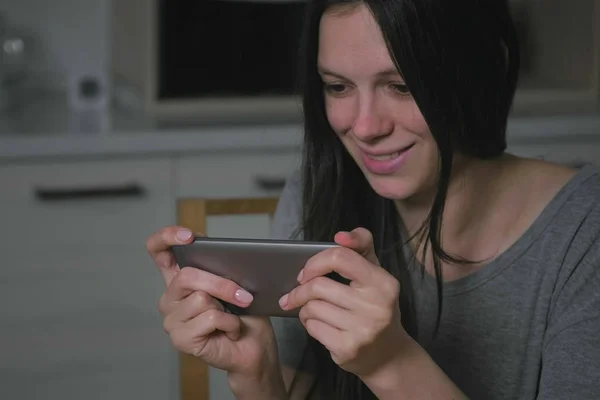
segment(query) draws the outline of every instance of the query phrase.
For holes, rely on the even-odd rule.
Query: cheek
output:
[[[329,123],[334,131],[339,134],[342,134],[351,129],[354,119],[352,105],[348,102],[337,99],[334,101],[330,101],[326,100],[326,112]]]
[[[405,110],[402,114],[402,124],[405,129],[419,136],[421,140],[428,142],[434,142],[433,137],[430,132],[429,127],[424,118],[422,114],[414,101],[405,109]]]
[[[401,123],[404,129],[410,132],[414,135],[418,137],[419,143],[418,149],[419,155],[416,159],[416,164],[421,171],[430,171],[437,170],[437,166],[438,152],[437,145],[428,125],[419,109],[413,101],[411,106],[407,108],[403,114]]]

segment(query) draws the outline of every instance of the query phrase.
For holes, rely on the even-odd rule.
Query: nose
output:
[[[353,126],[353,133],[356,138],[365,142],[369,142],[388,135],[392,132],[393,128],[392,120],[388,117],[382,108],[377,105],[376,98],[364,98],[359,102],[358,109],[358,113]]]

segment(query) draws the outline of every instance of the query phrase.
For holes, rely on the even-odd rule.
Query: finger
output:
[[[213,309],[211,309],[187,322],[193,331],[200,332],[205,336],[213,332],[218,331],[225,333],[229,337],[234,339],[231,340],[237,340],[241,333],[241,321],[239,317],[233,314],[228,313],[224,311]]]
[[[338,232],[334,238],[335,242],[341,246],[353,249],[370,262],[375,265],[381,266],[375,251],[373,237],[370,231],[364,228],[359,227],[350,232]]]
[[[193,292],[198,291],[203,291],[213,297],[244,308],[249,306],[253,300],[253,296],[234,282],[230,280],[196,268],[187,267],[178,272],[165,292],[165,303],[178,302],[182,300]]]
[[[299,275],[298,280],[300,284],[306,283],[310,280],[320,276],[324,276],[333,272],[337,273],[348,280],[362,284],[369,282],[371,274],[374,268],[372,264],[354,250],[340,246],[324,250],[310,258]]]
[[[240,334],[241,323],[239,317],[219,310],[210,309],[185,323],[178,329],[170,333],[172,341],[179,350],[197,355],[202,350],[197,348],[199,343],[206,340],[206,337],[215,332],[220,331],[226,333],[229,338],[233,337],[236,341]]]
[[[167,286],[168,286],[173,278],[179,270],[179,268],[171,252],[171,246],[176,245],[186,244],[193,241],[194,235],[189,229],[176,226],[168,226],[156,232],[147,239],[146,246],[148,252],[161,272]]]
[[[346,331],[354,325],[352,314],[345,309],[322,300],[311,300],[300,309],[299,318],[304,325],[307,320],[318,320],[336,329]]]
[[[353,292],[355,291],[349,286],[324,276],[320,276],[307,282],[295,288],[287,294],[281,297],[280,302],[281,309],[290,310],[305,306],[309,301],[316,300],[321,300],[342,308],[348,310],[356,308],[357,297]]]
[[[187,228],[176,226],[168,226],[157,231],[148,238],[146,244],[147,250],[153,258],[160,253],[169,250],[174,245],[178,245],[190,243],[193,239],[193,233]]]
[[[179,302],[173,302],[163,305],[161,305],[160,310],[165,316],[164,321],[165,331],[171,331],[176,327],[192,319],[210,309],[216,309],[224,312],[223,306],[216,300],[206,292],[196,291],[191,294]]]
[[[166,287],[170,284],[172,280],[175,276],[180,270],[180,268],[175,260],[174,255],[169,251],[165,251],[157,254],[154,260],[164,280]]]
[[[173,303],[177,305],[173,308],[172,312],[165,317],[165,330],[172,325],[178,325],[184,323],[209,310],[212,309],[220,311],[225,311],[223,305],[214,298],[205,292],[197,291],[191,294],[179,303]],[[240,336],[234,332],[226,332],[226,334],[230,339],[235,341]]]
[[[342,339],[342,331],[328,324],[317,319],[308,319],[302,322],[308,334],[323,345],[332,354],[336,349],[336,343],[339,343]]]

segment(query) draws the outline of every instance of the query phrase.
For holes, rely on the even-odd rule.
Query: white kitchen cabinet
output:
[[[5,164],[0,167],[0,217],[3,232],[0,247],[4,263],[0,271],[0,312],[2,340],[0,346],[0,398],[36,400],[115,399],[175,400],[179,398],[177,355],[162,328],[162,320],[157,310],[157,302],[164,289],[162,278],[145,251],[145,240],[154,230],[176,222],[176,199],[184,197],[214,198],[249,197],[278,195],[286,179],[298,165],[298,153],[240,152],[223,152],[159,158],[100,158],[93,161],[71,160],[64,162],[49,160]],[[208,220],[212,236],[268,237],[270,221],[266,216],[214,217]],[[230,394],[224,373],[214,372],[211,384],[212,399],[226,400]]]
[[[164,287],[162,278],[145,251],[145,238],[155,229],[173,222],[175,213],[170,160],[165,158],[131,160],[107,158],[99,161],[46,162],[8,165],[0,167],[0,220],[2,224],[0,283],[0,355],[0,398],[36,400],[177,399],[176,355],[164,333],[156,305]]]
[[[174,159],[174,190],[176,198],[222,199],[235,198],[251,198],[271,196],[279,196],[287,178],[300,166],[301,157],[299,151],[276,152],[257,152],[227,151],[229,152],[204,153],[180,157]],[[252,238],[269,237],[270,221],[267,215],[239,215],[237,216],[212,216],[207,219],[207,234],[211,236],[218,236]]]
[[[179,158],[174,161],[175,175],[174,191],[177,198],[186,198],[186,197],[219,199],[228,198],[252,198],[279,195],[287,178],[300,166],[301,157],[299,151],[277,152],[232,152],[192,155]],[[244,237],[265,237],[269,235],[270,222],[267,216],[257,215],[245,216],[213,216],[207,219],[207,233],[211,236]]]
[[[300,166],[301,157],[299,151],[275,152],[261,151],[254,152],[229,151],[221,152],[205,153],[180,157],[175,160],[175,192],[177,197],[206,197],[215,198],[267,196],[279,192],[286,178],[296,169]]]

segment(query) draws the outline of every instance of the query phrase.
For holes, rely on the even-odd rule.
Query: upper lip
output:
[[[382,151],[372,151],[361,148],[360,149],[362,152],[369,156],[383,156],[405,151],[407,150],[415,144],[411,142],[411,144],[395,149],[397,150],[388,151],[390,150]]]

